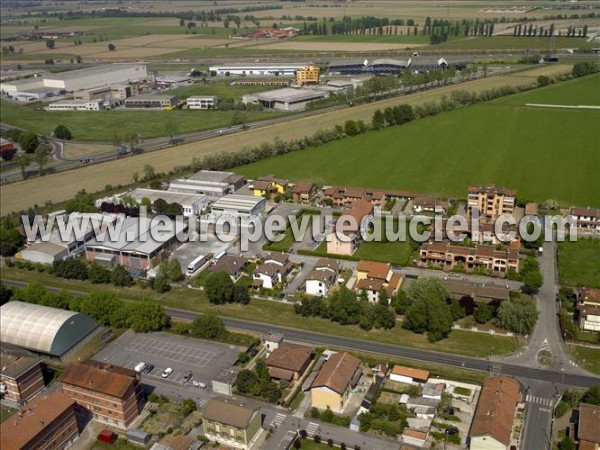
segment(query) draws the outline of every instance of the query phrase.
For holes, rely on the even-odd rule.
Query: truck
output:
[[[189,264],[187,268],[187,275],[190,276],[194,274],[197,270],[209,260],[209,255],[200,255],[192,261]]]

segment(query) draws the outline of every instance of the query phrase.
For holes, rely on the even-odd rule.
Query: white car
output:
[[[162,378],[167,378],[173,373],[173,369],[169,367],[164,370],[161,375]]]
[[[206,384],[202,382],[197,380],[193,380],[193,386],[196,387],[202,388],[206,388]]]

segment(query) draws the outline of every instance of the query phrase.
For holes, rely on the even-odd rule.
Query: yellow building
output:
[[[310,64],[296,71],[296,81],[299,85],[312,84],[317,84],[319,80],[320,69],[317,65]]]
[[[267,176],[255,179],[253,185],[253,191],[255,196],[270,196],[278,194],[284,194],[288,184],[287,180],[276,178],[272,175],[267,175]]]
[[[209,401],[203,413],[203,421],[204,433],[209,439],[232,448],[245,450],[255,448],[256,441],[261,429],[261,417],[260,408],[256,406],[250,407],[229,398],[216,397]]]
[[[311,385],[311,403],[313,407],[320,409],[325,409],[329,408],[334,412],[338,413],[342,412],[353,388],[358,382],[361,375],[360,360],[349,353],[343,352],[331,355],[328,360],[324,363]]]

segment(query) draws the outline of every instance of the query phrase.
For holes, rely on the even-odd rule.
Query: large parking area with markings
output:
[[[128,331],[94,357],[95,360],[106,362],[131,369],[141,362],[153,365],[153,369],[147,373],[142,373],[142,382],[146,385],[153,387],[157,393],[176,399],[181,398],[196,398],[200,401],[212,395],[211,380],[224,369],[231,367],[236,361],[239,353],[245,348],[165,333],[157,333],[139,334]],[[172,373],[164,379],[161,375],[166,368],[172,368]],[[206,389],[199,388],[194,386],[194,380],[206,384]],[[192,376],[188,383],[183,384],[183,378],[191,372]]]

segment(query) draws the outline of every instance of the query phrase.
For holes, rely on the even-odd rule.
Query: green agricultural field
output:
[[[396,43],[403,44],[407,43],[412,44],[429,44],[430,41],[429,36],[425,36],[421,34],[416,35],[343,35],[335,35],[327,34],[329,35],[317,36],[309,35],[296,37],[293,41],[316,42],[341,42],[382,43]]]
[[[41,134],[50,135],[58,124],[63,124],[72,131],[74,140],[81,141],[97,141],[110,142],[115,133],[122,137],[131,133],[140,133],[143,139],[164,136],[168,134],[165,128],[165,123],[171,121],[177,125],[177,134],[212,129],[231,125],[234,114],[242,114],[245,122],[277,117],[284,113],[245,111],[241,112],[216,110],[212,111],[186,110],[162,111],[126,111],[118,110],[90,112],[74,111],[76,112],[45,111],[26,106],[20,106],[9,102],[1,101],[1,108],[2,112],[1,117],[2,122],[26,129],[32,130]]]
[[[502,36],[495,36],[487,37],[478,36],[476,37],[468,37],[453,39],[449,40],[445,43],[434,46],[432,48],[443,50],[471,49],[476,50],[518,49],[526,49],[551,52],[552,45],[549,37],[524,37]],[[556,37],[555,42],[556,48],[579,48],[585,44],[586,38],[573,37],[575,38]]]
[[[559,274],[561,284],[574,287],[593,287],[600,288],[600,239],[591,238],[585,239],[580,238],[577,242],[565,242],[559,243],[558,252]]]
[[[511,97],[469,107],[340,141],[237,168],[237,171],[251,178],[270,173],[293,180],[309,180],[322,184],[343,184],[376,188],[402,189],[448,197],[464,198],[469,184],[491,183],[517,189],[519,197],[535,201],[555,200],[566,205],[570,204],[600,206],[600,179],[598,175],[598,144],[600,140],[600,111],[586,110],[565,110],[524,107],[531,97],[536,101],[551,102],[557,89],[556,99],[565,95],[564,90],[571,90],[578,98],[589,83],[600,81],[600,74],[588,79],[580,79]],[[517,99],[517,104],[511,105],[512,99]]]

